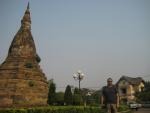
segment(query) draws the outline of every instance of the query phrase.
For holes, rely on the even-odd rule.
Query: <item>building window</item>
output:
[[[122,94],[126,94],[127,92],[126,88],[122,88],[121,90]]]

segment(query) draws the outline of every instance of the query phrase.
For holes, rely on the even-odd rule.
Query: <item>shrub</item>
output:
[[[73,96],[71,90],[71,86],[67,85],[64,96],[64,100],[66,105],[72,105],[73,101]]]
[[[118,109],[118,111],[128,111],[129,109],[130,108],[126,105],[120,105]]]
[[[73,97],[73,104],[76,105],[82,105],[83,104],[83,100],[81,95],[79,94],[74,94]]]
[[[25,109],[27,108],[18,109],[20,108],[16,109],[18,108],[10,109],[2,109],[1,108],[0,113],[106,113],[103,111],[98,107],[91,107],[75,106],[59,106],[55,107],[45,107],[29,108]]]
[[[4,109],[0,109],[0,113],[106,113],[106,111],[102,109],[99,108],[101,107],[92,107],[86,106],[88,107],[80,106],[49,106],[45,107],[41,107],[27,108],[14,108]],[[129,110],[127,106],[123,105],[121,105],[119,109],[119,111],[126,111],[128,110],[129,112],[125,112],[127,113],[131,113],[131,110],[130,112]]]
[[[64,105],[64,93],[62,92],[57,92],[56,95],[56,101],[57,105]]]
[[[52,82],[49,87],[48,97],[48,101],[47,101],[49,105],[54,105],[56,102],[56,87],[55,83]]]

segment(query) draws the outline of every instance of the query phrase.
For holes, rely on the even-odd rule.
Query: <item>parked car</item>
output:
[[[131,109],[135,109],[136,111],[143,106],[141,105],[143,104],[140,104],[136,102],[129,102],[129,108]]]

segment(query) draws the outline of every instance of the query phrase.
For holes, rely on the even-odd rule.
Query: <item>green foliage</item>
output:
[[[36,60],[39,64],[41,60],[41,59],[38,55],[37,53],[36,56]]]
[[[106,113],[106,111],[102,109],[99,108],[101,107],[92,107],[86,106],[88,107],[78,106],[49,106],[45,107],[41,107],[27,108],[18,108],[4,109],[0,109],[0,113]],[[128,112],[125,113],[131,113],[130,110],[126,107],[128,106],[123,105],[119,108],[119,112],[123,111],[130,111]]]
[[[73,105],[83,105],[83,99],[81,93],[77,87],[74,89],[73,101]]]
[[[137,101],[141,102],[142,101],[150,101],[150,91],[145,91],[147,92],[143,91],[145,92],[136,93]]]
[[[80,94],[79,89],[76,87],[74,90],[74,94]]]
[[[73,105],[82,105],[83,104],[83,100],[81,95],[79,94],[74,94],[73,97]]]
[[[100,104],[101,97],[100,99],[101,95],[101,91],[99,90],[95,92],[91,95],[92,100],[93,99],[95,103],[96,104]]]
[[[120,105],[118,109],[118,111],[129,111],[129,107],[126,105]]]
[[[67,85],[64,96],[64,101],[66,105],[72,105],[73,101],[73,96],[71,91],[71,87],[68,85]]]
[[[145,84],[145,89],[146,93],[148,91],[150,91],[150,81],[146,81]]]
[[[48,80],[48,86],[49,88],[51,84],[55,82],[53,81],[55,80],[52,79]]]
[[[137,99],[137,101],[141,102],[142,101],[150,101],[150,81],[146,81],[148,82],[145,82],[145,86],[144,91],[141,92],[137,92],[135,95]]]
[[[57,92],[56,95],[56,101],[57,105],[64,105],[64,93],[62,92]]]
[[[48,98],[48,104],[50,105],[54,105],[56,101],[56,94],[55,89],[56,91],[56,87],[55,83],[52,82],[49,87]]]
[[[91,107],[75,106],[66,106],[68,107],[64,106],[55,107],[51,106],[53,107],[45,107],[29,108],[25,109],[27,108],[18,109],[20,108],[16,109],[18,108],[14,109],[16,108],[12,109],[0,109],[0,113],[106,113],[99,108],[97,107]]]

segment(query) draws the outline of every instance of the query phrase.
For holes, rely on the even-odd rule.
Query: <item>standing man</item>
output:
[[[104,105],[104,101],[107,108],[107,113],[117,113],[117,109],[119,106],[119,99],[118,92],[116,86],[111,83],[113,82],[112,78],[108,78],[107,81],[107,86],[104,86],[102,89],[101,104],[102,108]]]

